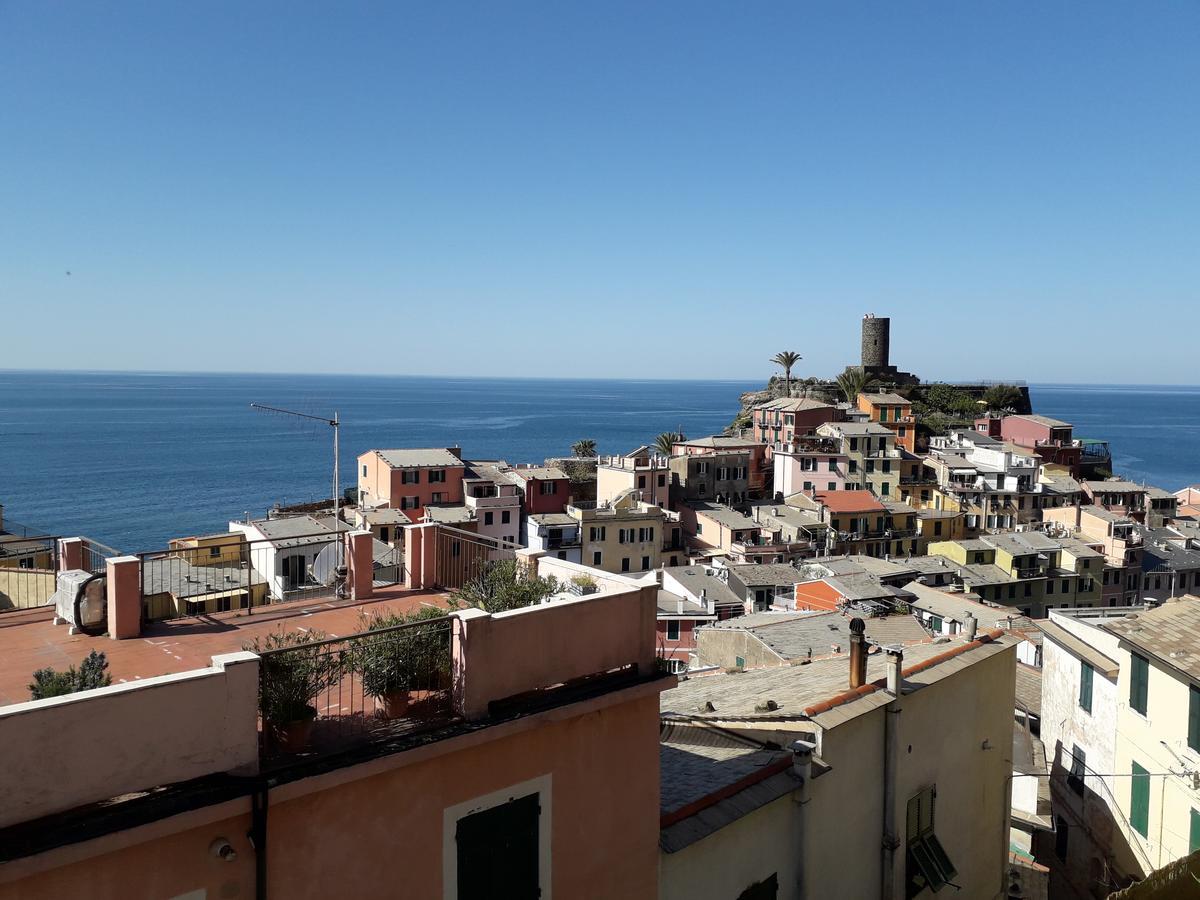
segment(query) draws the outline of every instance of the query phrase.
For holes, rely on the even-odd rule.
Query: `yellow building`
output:
[[[598,505],[581,501],[567,506],[566,514],[579,522],[583,564],[614,573],[632,573],[649,571],[659,567],[664,543],[671,543],[664,510],[658,506],[638,500],[636,489],[618,496],[610,505]]]
[[[191,566],[219,566],[238,565],[246,559],[247,542],[244,533],[234,532],[171,539],[168,544],[173,556],[185,559]]]
[[[981,599],[1019,608],[1024,614],[1042,618],[1047,610],[1060,607],[1091,607],[1100,605],[1104,556],[1075,538],[1051,538],[1039,532],[986,535],[976,538],[932,542],[928,548],[929,555],[945,557],[957,565],[956,580],[966,589],[977,593]]]

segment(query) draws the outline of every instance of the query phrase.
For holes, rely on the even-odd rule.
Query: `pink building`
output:
[[[570,499],[570,483],[568,475],[557,467],[530,466],[511,469],[507,474],[521,493],[525,515],[563,513]]]
[[[427,505],[454,505],[464,502],[463,479],[465,468],[459,448],[436,449],[408,449],[372,450],[358,456],[359,475],[358,479],[359,501],[361,507],[387,506],[408,511],[411,519],[420,520]]]
[[[1068,468],[1073,477],[1079,477],[1082,444],[1073,438],[1073,426],[1066,422],[1035,414],[1021,414],[1001,417],[990,416],[975,420],[975,430],[988,436],[1011,442],[1021,448],[1040,457],[1043,462],[1061,465]]]
[[[691,653],[696,650],[696,629],[708,623],[718,621],[712,599],[705,603],[698,603],[682,594],[660,589],[658,593],[656,639],[659,657],[669,660],[678,660],[680,664],[687,664]]]
[[[849,457],[841,451],[841,444],[836,439],[817,437],[800,437],[788,442],[781,442],[775,446],[772,457],[773,473],[773,486],[775,497],[781,499],[800,492],[808,493],[815,490],[830,491],[845,490],[845,474]]]
[[[813,434],[820,425],[844,420],[844,414],[841,409],[822,402],[804,398],[770,400],[753,408],[753,435],[756,441],[772,447],[779,442],[789,442],[795,437]]]

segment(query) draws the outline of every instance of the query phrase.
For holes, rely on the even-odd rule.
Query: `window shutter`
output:
[[[1200,751],[1200,690],[1193,684],[1189,690],[1188,746],[1194,750]]]

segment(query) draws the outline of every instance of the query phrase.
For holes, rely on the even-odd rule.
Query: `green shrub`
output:
[[[78,670],[73,666],[63,673],[50,668],[39,669],[32,674],[33,681],[28,685],[31,695],[31,699],[38,700],[111,685],[112,680],[107,671],[108,663],[105,653],[92,650],[81,663]]]

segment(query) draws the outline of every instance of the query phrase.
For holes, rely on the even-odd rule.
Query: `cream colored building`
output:
[[[857,654],[792,666],[689,678],[660,698],[663,722],[660,897],[666,900],[693,900],[697,897],[894,898],[944,896],[990,898],[1006,896],[1008,859],[1016,640],[997,631],[904,647],[900,652],[863,655],[862,689],[850,690]]]
[[[1043,739],[1060,777],[1052,780],[1057,828],[1065,858],[1061,871],[1052,871],[1052,887],[1077,893],[1097,883],[1112,890],[1200,849],[1200,647],[1200,599],[1189,596],[1154,608],[1054,611],[1045,627],[1043,690]]]
[[[628,491],[607,505],[580,502],[566,506],[566,514],[579,522],[583,564],[613,573],[650,571],[660,566],[664,542],[668,540],[666,514],[660,507],[638,500],[636,491]]]
[[[900,498],[899,483],[902,453],[896,446],[896,433],[876,422],[835,422],[822,425],[817,430],[818,435],[835,439],[838,443],[840,454],[846,456],[845,485],[846,490],[868,489],[881,499],[896,500]]]
[[[1200,630],[1200,599],[1192,597],[1116,620],[1105,627],[1120,640],[1115,770],[1123,784],[1115,793],[1122,816],[1132,826],[1134,840],[1157,869],[1200,848]]]
[[[596,465],[597,485],[597,502],[610,504],[627,491],[636,490],[644,502],[664,508],[669,508],[671,479],[670,460],[643,447],[623,456],[600,457]]]

